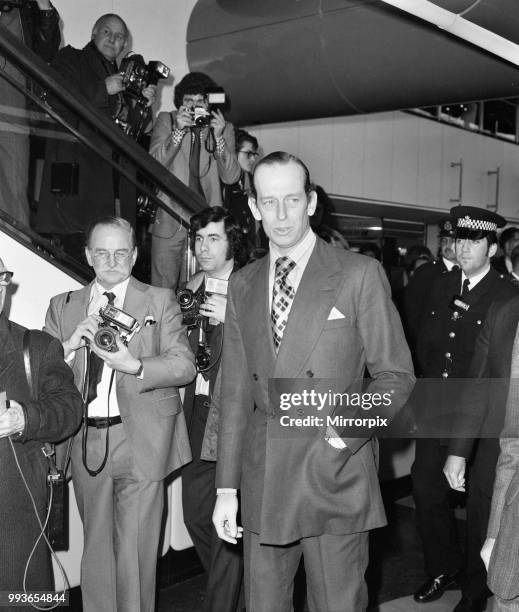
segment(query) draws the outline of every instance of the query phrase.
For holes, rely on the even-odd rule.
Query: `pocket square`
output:
[[[329,315],[327,320],[332,320],[343,319],[346,317],[335,307],[333,307]]]
[[[144,324],[145,328],[147,326],[155,325],[156,323],[156,321],[153,316],[148,315],[148,316],[145,317]]]

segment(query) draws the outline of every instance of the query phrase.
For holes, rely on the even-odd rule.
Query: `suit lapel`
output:
[[[8,330],[8,326],[9,324],[7,319],[3,313],[0,317],[0,339],[2,350],[0,353],[0,390],[6,388],[6,382],[11,373],[11,367],[13,366],[16,353],[15,347]]]
[[[322,245],[318,239],[308,262],[297,291],[290,313],[279,351],[274,374],[278,378],[294,378],[299,375],[304,364],[307,360],[319,338],[329,315],[338,298],[338,294],[342,286],[342,270],[333,259],[325,257]]]
[[[147,291],[148,287],[131,276],[127,289],[124,302],[123,309],[125,312],[135,318],[141,324],[141,330],[134,335],[130,341],[129,346],[135,347],[140,344],[141,332],[144,325],[144,320],[148,307],[148,300],[145,299],[145,295]]]

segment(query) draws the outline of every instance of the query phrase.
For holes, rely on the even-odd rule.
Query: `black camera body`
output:
[[[132,53],[125,56],[121,62],[120,69],[123,79],[123,84],[125,87],[125,93],[141,101],[143,97],[142,92],[149,85],[156,85],[160,79],[166,79],[170,73],[170,69],[163,63],[159,61],[151,61],[146,64],[142,55]]]
[[[206,301],[207,297],[206,292],[194,292],[187,288],[177,291],[177,301],[180,307],[181,312],[183,316],[182,321],[183,324],[188,326],[189,329],[193,329],[203,323],[202,319],[207,317],[205,317],[199,313],[200,305]]]
[[[212,111],[216,111],[218,109],[223,110],[227,104],[225,91],[221,88],[215,88],[206,92],[208,107],[207,111],[204,107],[198,107],[196,106],[190,109],[191,117],[194,125],[201,127],[208,126],[212,117]]]
[[[119,336],[123,343],[127,345],[133,334],[138,330],[140,326],[135,318],[114,306],[108,304],[99,310],[99,314],[102,319],[98,330],[94,336],[94,344],[105,351],[114,352],[118,351],[116,340]]]

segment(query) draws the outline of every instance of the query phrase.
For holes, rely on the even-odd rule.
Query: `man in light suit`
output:
[[[368,560],[368,531],[386,523],[377,476],[373,430],[341,424],[337,432],[323,415],[348,418],[384,416],[388,421],[407,399],[414,382],[410,356],[383,270],[376,260],[329,246],[313,234],[308,220],[316,208],[316,196],[305,164],[290,154],[276,151],[258,162],[254,174],[254,192],[249,204],[256,220],[261,220],[270,242],[270,255],[247,266],[231,277],[226,315],[222,372],[221,417],[218,439],[217,496],[213,521],[220,537],[232,543],[242,534],[235,521],[238,507],[237,489],[241,489],[241,506],[244,534],[246,603],[248,612],[292,610],[292,582],[302,555],[306,569],[310,610],[324,612],[360,611],[368,605],[364,576]],[[371,397],[387,393],[389,403],[369,411],[333,403],[320,412],[310,409],[307,416],[323,416],[317,427],[284,427],[285,415],[275,391],[330,389],[340,390],[349,396],[360,389],[366,366],[372,378],[365,392]],[[303,415],[302,407],[294,412]]]
[[[155,573],[164,495],[163,478],[192,459],[177,386],[189,383],[196,373],[179,308],[171,291],[142,284],[130,275],[137,257],[134,232],[129,223],[122,218],[110,217],[98,221],[88,233],[85,254],[96,275],[95,280],[83,289],[54,297],[47,312],[45,330],[62,341],[65,357],[73,369],[76,384],[85,396],[88,388],[88,406],[81,431],[76,436],[72,450],[72,478],[84,529],[84,547],[81,571],[81,583],[84,612],[152,612],[155,607]],[[102,319],[98,313],[108,303],[122,310],[137,321],[140,327],[131,337],[127,346],[117,337],[114,351],[102,350],[93,339]]]

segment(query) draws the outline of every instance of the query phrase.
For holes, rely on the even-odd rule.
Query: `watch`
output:
[[[144,366],[142,360],[139,359],[140,365],[139,369],[134,374],[134,376],[139,377],[142,375]]]

